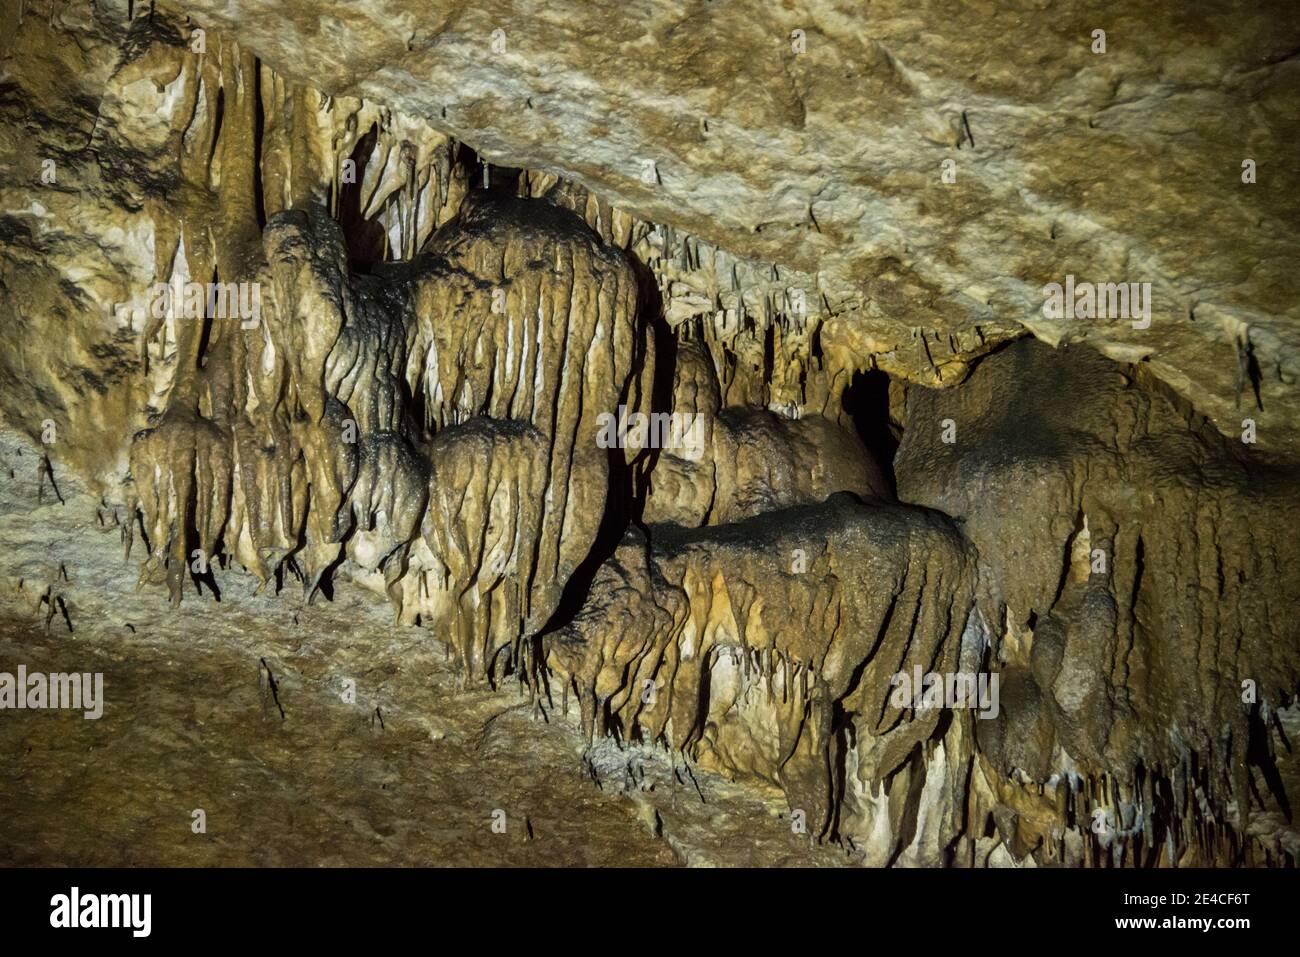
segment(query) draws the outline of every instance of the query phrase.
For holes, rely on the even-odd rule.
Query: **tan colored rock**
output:
[[[1300,519],[1300,498],[1293,480],[1247,444],[1226,439],[1153,380],[1144,366],[1117,368],[1098,354],[1022,342],[984,360],[967,383],[955,391],[909,390],[904,438],[896,460],[899,497],[952,514],[980,552],[980,606],[1001,642],[1003,719],[978,723],[980,749],[1001,775],[1024,774],[1029,782],[1077,779],[1087,791],[1074,817],[1142,806],[1148,853],[1169,833],[1175,861],[1189,848],[1207,862],[1231,859],[1224,847],[1204,844],[1201,828],[1229,821],[1240,836],[1248,829],[1254,792],[1275,773],[1271,758],[1252,750],[1266,712],[1289,699],[1300,680],[1300,629],[1282,610],[1300,597],[1292,526]],[[1178,796],[1173,807],[1158,806],[1152,794],[1167,786]],[[1193,762],[1209,775],[1200,780],[1189,771]],[[944,442],[945,423],[955,430],[955,442]]]
[[[35,477],[39,508],[84,476],[96,492],[98,522],[144,533],[141,579],[168,592],[302,582],[308,602],[340,574],[384,592],[400,625],[418,624],[459,658],[460,680],[517,678],[541,718],[557,696],[578,695],[593,769],[632,739],[663,746],[677,783],[679,758],[737,779],[737,792],[781,789],[810,832],[869,864],[996,866],[1283,863],[1300,855],[1289,813],[1300,638],[1294,625],[1297,425],[1294,175],[1284,152],[1296,127],[1294,29],[1272,9],[1212,4],[1197,14],[1219,41],[1188,46],[1185,15],[1061,3],[1048,12],[970,7],[938,21],[902,3],[850,10],[827,1],[775,12],[745,2],[688,13],[659,1],[592,20],[562,6],[536,18],[501,0],[429,12],[398,0],[383,9],[324,0],[193,0],[184,15],[108,0],[87,6],[35,0],[0,10],[0,320],[12,346],[0,352],[0,418],[43,443],[40,456],[14,453],[12,489]],[[890,679],[911,667],[996,675],[1001,705],[987,716],[897,703]],[[1070,276],[1081,282],[1151,282],[1151,325],[1123,316],[1048,317],[1042,287]],[[50,623],[78,617],[76,585],[46,557],[27,600]],[[624,416],[699,416],[687,448],[608,432]],[[153,308],[162,282],[199,285],[199,297]],[[857,426],[875,451],[902,440],[893,474],[857,440]],[[1089,49],[1093,28],[1107,29],[1106,53]],[[254,289],[255,315],[230,315]],[[9,529],[31,551],[37,531]]]
[[[623,254],[604,245],[573,216],[541,200],[475,203],[439,231],[415,265],[409,303],[419,327],[411,385],[420,392],[428,426],[438,433],[431,449],[430,509],[423,538],[431,553],[411,590],[419,597],[403,613],[427,615],[434,628],[452,629],[470,674],[490,671],[497,651],[543,629],[558,606],[564,586],[590,552],[605,514],[611,452],[599,446],[600,416],[616,414],[620,405],[642,406],[653,374],[653,352],[637,317],[637,286]]]
[[[932,513],[893,506],[865,506],[842,494],[821,505],[774,512],[729,525],[693,530],[658,527],[649,548],[641,535],[630,536],[596,577],[588,603],[572,622],[546,641],[550,663],[576,691],[587,731],[671,744],[709,767],[765,778],[784,787],[791,808],[804,811],[812,835],[828,834],[839,810],[834,788],[838,753],[852,739],[859,775],[876,787],[937,729],[941,711],[897,707],[891,695],[892,678],[899,671],[951,671],[958,664],[962,632],[973,594],[973,558],[952,527]]]
[[[1149,360],[1153,372],[1231,435],[1240,420],[1239,352],[1256,368],[1266,423],[1263,447],[1296,452],[1299,294],[1285,264],[1293,260],[1300,191],[1287,153],[1300,128],[1295,96],[1299,27],[1284,1],[1253,6],[1217,1],[1199,10],[1198,27],[1214,44],[1191,39],[1183,13],[1119,3],[968,7],[936,13],[899,0],[871,5],[815,0],[779,10],[755,1],[683,11],[676,3],[654,2],[590,17],[558,9],[543,17],[511,0],[450,4],[433,16],[416,0],[393,0],[381,12],[335,1],[187,0],[183,10],[205,27],[232,30],[273,67],[335,94],[355,94],[421,116],[499,164],[549,170],[580,182],[613,206],[753,259],[814,274],[832,314],[881,365],[929,384],[958,382],[969,359],[1027,330],[1049,343],[1085,341],[1118,361]],[[1152,282],[1155,297],[1150,328],[1136,329],[1127,318],[1059,320],[1044,317],[1042,286],[1068,275],[1090,282]],[[1244,160],[1257,164],[1257,182],[1242,183]],[[954,162],[955,182],[943,182],[944,162]],[[1105,31],[1105,52],[1096,52],[1095,30]]]
[[[819,503],[835,492],[848,491],[863,497],[889,498],[890,491],[882,471],[856,437],[817,414],[795,420],[766,410],[741,407],[719,409],[719,390],[709,356],[697,342],[689,340],[677,345],[672,412],[684,423],[685,447],[664,449],[655,456],[642,518],[646,523],[671,522],[687,527],[730,523],[794,505]]]

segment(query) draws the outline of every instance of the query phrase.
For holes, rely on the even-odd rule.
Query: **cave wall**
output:
[[[199,2],[194,17],[109,3],[6,5],[0,162],[22,173],[1,184],[0,320],[15,347],[0,354],[4,421],[44,443],[49,482],[67,467],[93,481],[141,572],[140,600],[201,600],[241,582],[327,597],[335,575],[371,585],[392,602],[396,626],[421,626],[454,649],[467,682],[506,683],[579,714],[586,734],[666,747],[723,774],[777,785],[816,839],[841,842],[875,865],[1293,863],[1300,847],[1290,819],[1299,634],[1288,612],[1299,592],[1290,529],[1298,506],[1288,438],[1293,291],[1272,269],[1275,230],[1260,230],[1239,252],[1263,265],[1246,276],[1205,277],[1205,301],[1180,286],[1188,255],[1233,271],[1212,244],[1153,252],[1161,234],[1202,235],[1179,219],[1154,215],[1110,244],[1061,204],[1087,184],[1045,183],[994,221],[950,212],[923,216],[889,195],[903,176],[878,157],[870,177],[806,202],[813,228],[757,228],[783,220],[765,204],[794,202],[780,183],[848,162],[849,138],[880,139],[875,122],[813,111],[830,68],[791,74],[805,123],[785,145],[760,143],[773,103],[746,99],[747,132],[720,121],[648,194],[605,159],[609,143],[677,142],[650,114],[622,108],[636,77],[609,78],[614,55],[540,29],[599,79],[610,115],[634,127],[585,140],[567,125],[564,93],[505,79],[464,48],[466,35],[493,12],[449,11],[446,44],[416,29],[402,57],[351,23],[316,39],[309,78],[293,37],[325,19],[304,3],[273,44],[261,5],[245,4],[239,23]],[[1047,282],[1059,254],[1027,236],[1049,224],[1082,273],[1119,255],[1196,300],[1200,322],[1156,314],[1153,339],[1124,328],[1061,329],[1038,321],[1021,285]],[[920,706],[895,696],[895,675],[914,671],[996,675],[1002,695],[998,715]],[[964,141],[940,87],[872,38],[871,82],[922,97],[936,159]],[[1143,70],[1138,102],[1185,81],[1194,100],[1253,95],[1281,123],[1294,110],[1268,92],[1291,64],[1276,59],[1211,93],[1194,79],[1216,63],[1190,62],[1163,79]],[[435,109],[425,97],[492,86],[450,69],[446,56],[559,115],[543,138],[481,102]],[[246,283],[259,297],[252,317],[154,308],[154,283]],[[619,412],[689,416],[699,429],[686,449],[596,441]],[[1125,164],[1124,109],[1077,103],[1116,121],[1094,167]],[[809,34],[810,49],[849,62],[838,14]],[[1030,105],[1059,104],[1064,75],[1050,68]],[[1084,150],[1065,127],[1031,141],[1042,150]],[[983,108],[1028,92],[989,78]],[[971,163],[989,191],[1005,172],[996,158]],[[756,140],[743,174],[718,158]],[[960,254],[981,243],[1035,262]],[[1226,203],[1225,217],[1256,216],[1255,198]],[[1241,442],[1236,420],[1258,417],[1258,443]],[[369,57],[398,63],[379,72],[346,66]],[[828,122],[844,129],[807,155]],[[888,379],[863,399],[863,374]],[[808,167],[779,159],[798,146]],[[988,277],[1027,277],[997,289]]]

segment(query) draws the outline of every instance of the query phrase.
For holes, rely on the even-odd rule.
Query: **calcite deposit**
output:
[[[262,822],[198,848],[158,837],[141,859],[154,863],[535,863],[525,844],[552,839],[552,863],[827,864],[958,867],[1296,865],[1300,665],[1300,442],[1300,290],[1296,278],[1299,23],[1278,4],[1207,3],[1195,16],[1109,4],[977,4],[951,9],[901,3],[555,5],[245,0],[5,0],[0,12],[0,514],[0,662],[40,672],[68,662],[61,629],[110,670],[104,712],[115,741],[164,741],[164,748],[106,747],[130,788],[91,847],[41,813],[59,798],[26,779],[0,785],[24,832],[0,834],[0,854],[20,863],[116,863],[120,836],[203,802],[216,819],[248,819],[264,793],[271,817],[316,839],[268,852]],[[0,708],[0,739],[94,788],[106,771]],[[350,771],[294,756],[342,735]],[[434,831],[421,817],[428,802],[457,805]],[[169,745],[175,734],[201,744],[202,762]],[[387,803],[368,788],[420,781]],[[291,798],[265,778],[299,770]],[[172,655],[199,674],[186,686]]]
[[[1292,531],[1300,517],[1300,493],[1294,475],[1251,463],[1247,445],[1226,439],[1138,367],[1117,368],[1095,353],[1072,356],[1027,340],[986,359],[960,391],[917,390],[911,395],[896,465],[901,496],[954,516],[982,555],[978,605],[984,620],[1004,636],[998,652],[1003,677],[1002,718],[978,725],[981,761],[1003,776],[1017,772],[1032,805],[1034,786],[1067,774],[1085,787],[1074,813],[1085,820],[1100,810],[1103,834],[1123,833],[1143,860],[1212,862],[1239,853],[1251,834],[1273,829],[1281,792],[1265,796],[1287,756],[1264,746],[1277,722],[1270,703],[1284,700],[1300,676],[1295,650],[1300,630],[1289,609],[1295,596]],[[1069,856],[1058,821],[1044,833],[1024,819],[1017,826],[1017,841]],[[955,443],[930,442],[946,421],[960,423]],[[1003,486],[1019,490],[1013,501],[991,494]]]
[[[637,737],[694,752],[705,766],[761,776],[781,785],[817,836],[833,832],[846,750],[854,750],[858,777],[874,790],[935,733],[942,711],[899,707],[890,694],[891,680],[899,672],[956,670],[972,596],[974,555],[952,526],[936,513],[885,505],[865,506],[844,492],[817,506],[782,510],[700,531],[651,525],[652,545],[633,532],[593,583],[593,599],[550,643],[557,673],[576,690],[585,731]]]

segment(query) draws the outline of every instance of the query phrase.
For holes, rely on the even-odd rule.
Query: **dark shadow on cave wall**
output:
[[[892,423],[890,417],[890,377],[880,369],[855,373],[841,397],[843,413],[872,456],[880,465],[889,484],[891,497],[897,498],[897,484],[892,462],[901,440],[901,429]]]

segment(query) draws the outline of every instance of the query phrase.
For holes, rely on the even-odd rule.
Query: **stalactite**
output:
[[[690,532],[665,525],[653,529],[653,544],[634,532],[598,574],[587,604],[574,621],[547,641],[552,667],[580,690],[584,730],[592,736],[601,701],[627,735],[633,727],[649,742],[668,735],[668,743],[709,766],[743,770],[782,785],[792,807],[806,810],[819,835],[828,829],[836,807],[826,784],[833,764],[831,722],[836,707],[854,720],[859,774],[877,784],[936,730],[938,710],[906,715],[890,702],[891,677],[918,664],[926,669],[951,670],[956,665],[953,629],[960,633],[973,597],[973,559],[954,530],[924,514],[886,506],[867,507],[842,494],[822,505],[771,513],[730,525]],[[715,653],[734,648],[746,663],[739,672]],[[792,660],[808,661],[804,683],[794,683],[790,671]],[[790,563],[796,549],[808,556],[806,569]],[[653,697],[642,694],[648,682],[658,689]]]

